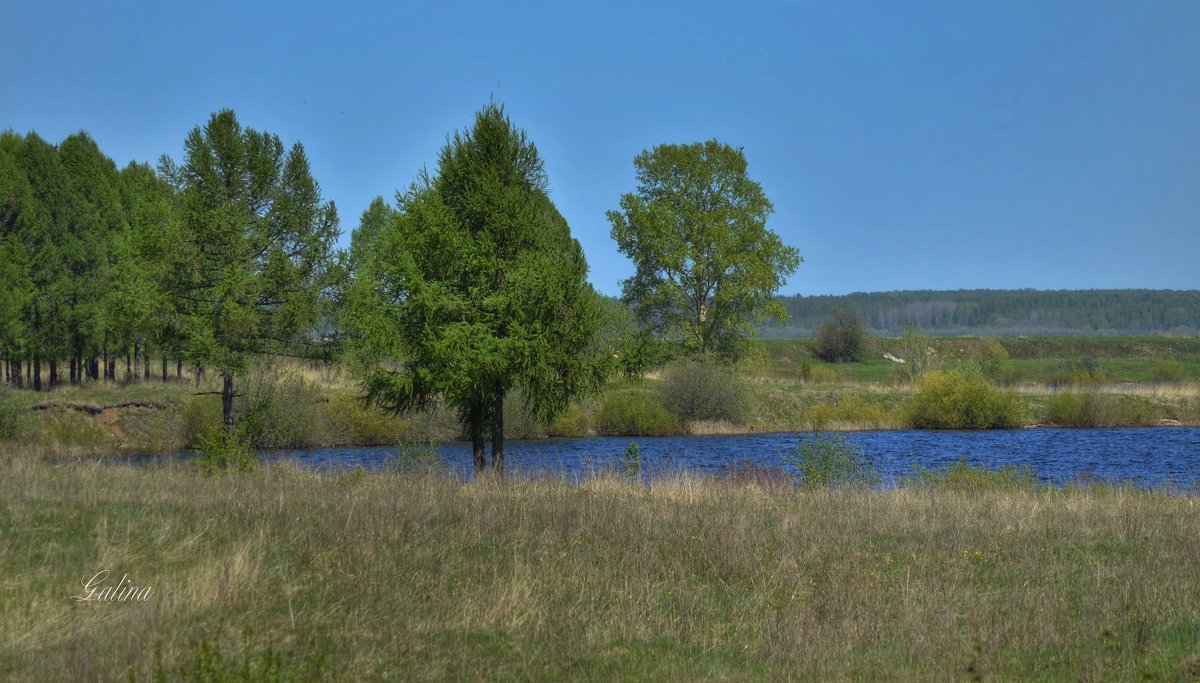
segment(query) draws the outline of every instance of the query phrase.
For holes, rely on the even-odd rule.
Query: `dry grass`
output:
[[[251,678],[584,679],[730,679],[1192,678],[1200,672],[1200,499],[1116,488],[958,493],[932,486],[882,492],[737,486],[680,474],[645,487],[602,477],[574,487],[554,480],[464,484],[436,477],[357,473],[334,477],[283,467],[246,476],[206,478],[182,466],[145,469],[87,463],[50,464],[21,452],[0,455],[0,678],[50,680],[238,675],[244,666]],[[106,568],[156,590],[146,603],[74,603],[83,576]]]

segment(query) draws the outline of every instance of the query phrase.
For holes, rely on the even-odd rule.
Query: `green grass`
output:
[[[642,486],[614,476],[574,486],[551,480],[462,484],[439,477],[388,472],[329,476],[274,467],[243,476],[204,477],[193,467],[136,468],[88,463],[46,464],[27,452],[0,452],[0,562],[5,599],[0,602],[0,679],[14,680],[200,679],[204,680],[411,679],[855,680],[870,679],[1194,679],[1200,672],[1200,546],[1196,497],[1103,487],[1063,490],[991,485],[978,473],[954,474],[945,482],[887,491],[744,486],[680,476]],[[155,591],[145,603],[72,603],[82,579],[106,568]]]

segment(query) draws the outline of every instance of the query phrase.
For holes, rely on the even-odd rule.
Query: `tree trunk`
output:
[[[76,385],[78,381],[77,361],[76,356],[72,355],[69,361],[69,381],[71,385]]]
[[[476,407],[471,409],[468,416],[470,433],[472,444],[472,450],[476,475],[482,474],[486,467],[486,444],[484,436],[483,408]]]
[[[41,357],[39,352],[35,352],[33,362],[33,371],[32,384],[35,391],[42,391],[41,372]]]
[[[54,389],[58,384],[58,374],[57,359],[52,358],[49,362],[49,388]]]
[[[497,379],[494,385],[494,397],[492,409],[492,463],[494,472],[502,478],[504,474],[504,419],[503,412],[504,390],[501,382]]]
[[[161,376],[164,383],[168,382],[168,360],[165,352],[164,352],[161,359],[161,368],[162,372]]]
[[[198,363],[195,367],[195,385],[199,387],[202,381],[204,374],[204,366]]]
[[[222,376],[223,381],[222,394],[223,424],[227,432],[232,430],[234,425],[233,406],[233,377],[231,372],[227,371]]]
[[[151,361],[150,352],[148,344],[143,344],[143,377],[148,382],[151,378]]]
[[[130,350],[127,347],[126,351],[125,362],[125,377],[126,381],[132,381],[132,358]]]
[[[176,381],[182,381],[183,361],[182,359],[177,359],[176,364]]]
[[[140,381],[141,377],[141,359],[140,355],[141,347],[135,342],[133,345],[133,379],[136,381]]]

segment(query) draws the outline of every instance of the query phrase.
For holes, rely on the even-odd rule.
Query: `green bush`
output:
[[[939,489],[969,493],[988,491],[1016,492],[1037,490],[1044,487],[1028,466],[1023,467],[1007,466],[999,468],[992,468],[971,465],[964,457],[960,457],[956,462],[939,470],[935,470],[919,465],[914,465],[914,475],[905,482],[909,485],[927,486]]]
[[[605,396],[596,417],[596,431],[602,435],[631,436],[646,435],[664,435],[678,432],[681,426],[674,416],[651,394],[645,390],[635,389],[610,393]]]
[[[1019,426],[1023,419],[1023,410],[1019,399],[1015,394],[994,389],[981,374],[960,370],[930,372],[922,377],[910,402],[909,419],[911,426],[918,429],[966,429],[1013,428]]]
[[[815,354],[828,362],[850,362],[860,360],[865,352],[866,336],[866,328],[858,314],[853,311],[834,311],[832,320],[819,326],[816,331],[817,343]]]
[[[898,357],[905,362],[896,368],[897,375],[903,380],[910,382],[916,381],[925,374],[940,367],[941,360],[932,346],[932,342],[921,327],[916,325],[908,325],[905,330],[896,347]]]
[[[244,473],[253,471],[257,466],[257,460],[251,451],[249,438],[240,430],[228,430],[216,426],[200,437],[198,445],[199,455],[196,462],[204,473],[211,475],[224,471]]]
[[[184,447],[193,449],[197,448],[201,438],[211,430],[222,426],[222,419],[221,400],[219,396],[185,396],[180,401],[179,438]]]
[[[879,475],[874,466],[841,435],[814,434],[803,438],[793,450],[783,454],[782,459],[798,472],[798,483],[803,486],[814,488],[837,486],[870,485],[879,482]]]
[[[547,435],[553,437],[582,437],[587,435],[591,428],[588,412],[580,404],[572,404],[547,427]]]
[[[636,442],[631,442],[627,447],[622,456],[621,465],[621,469],[624,475],[629,479],[636,480],[641,478],[643,469],[640,444]]]
[[[408,421],[390,414],[376,406],[365,406],[360,398],[352,394],[344,393],[335,395],[317,405],[320,429],[325,442],[331,445],[352,445],[359,446],[396,444],[409,436]]]
[[[323,445],[318,412],[319,393],[316,387],[307,382],[300,373],[293,371],[281,371],[268,366],[260,366],[242,380],[235,406],[237,423],[254,448],[298,448]]]
[[[743,422],[746,412],[746,392],[743,382],[730,366],[711,359],[685,359],[669,364],[664,371],[660,386],[664,406],[681,422],[712,421]]]
[[[1057,426],[1082,428],[1144,426],[1153,425],[1157,420],[1157,412],[1152,405],[1135,397],[1105,394],[1094,391],[1082,392],[1059,392],[1052,397],[1047,405],[1046,414],[1047,421]]]

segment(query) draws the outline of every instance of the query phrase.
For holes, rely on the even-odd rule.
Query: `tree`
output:
[[[626,300],[633,304],[642,322],[681,343],[686,353],[713,353],[732,360],[744,354],[755,325],[770,317],[782,320],[786,312],[772,296],[802,261],[796,249],[784,245],[777,234],[767,228],[766,221],[773,208],[759,184],[747,176],[747,163],[742,150],[713,140],[685,145],[660,145],[635,157],[638,191],[621,197],[620,210],[607,213],[618,248],[635,263],[636,274],[622,283]]]
[[[173,253],[171,297],[176,302],[184,353],[191,361],[216,368],[222,375],[223,422],[228,431],[233,428],[233,377],[245,370],[248,354],[309,355],[317,352],[311,332],[322,312],[321,292],[327,275],[331,246],[337,235],[337,215],[333,202],[323,202],[302,145],[296,142],[286,153],[278,136],[240,126],[233,111],[224,110],[214,114],[203,128],[197,127],[186,138],[184,163],[176,169],[168,159],[162,166],[164,178],[178,180],[182,197],[182,238]]]
[[[817,331],[817,344],[816,355],[829,362],[848,362],[860,360],[864,352],[866,329],[859,315],[853,311],[837,310],[833,312],[833,320],[820,326]]]
[[[423,409],[440,399],[455,410],[471,440],[477,472],[485,467],[485,431],[491,430],[493,470],[504,473],[504,400],[511,391],[521,388],[535,414],[548,420],[566,408],[571,399],[597,387],[606,369],[596,338],[601,316],[598,297],[586,281],[587,267],[580,247],[546,193],[547,179],[540,156],[523,131],[517,130],[499,106],[489,105],[477,113],[472,129],[455,134],[441,151],[436,177],[422,176],[398,201],[397,213],[388,220],[377,207],[369,209],[355,238],[356,252],[366,254],[355,276],[346,324],[353,331],[352,352],[365,367],[366,398],[396,413]]]

